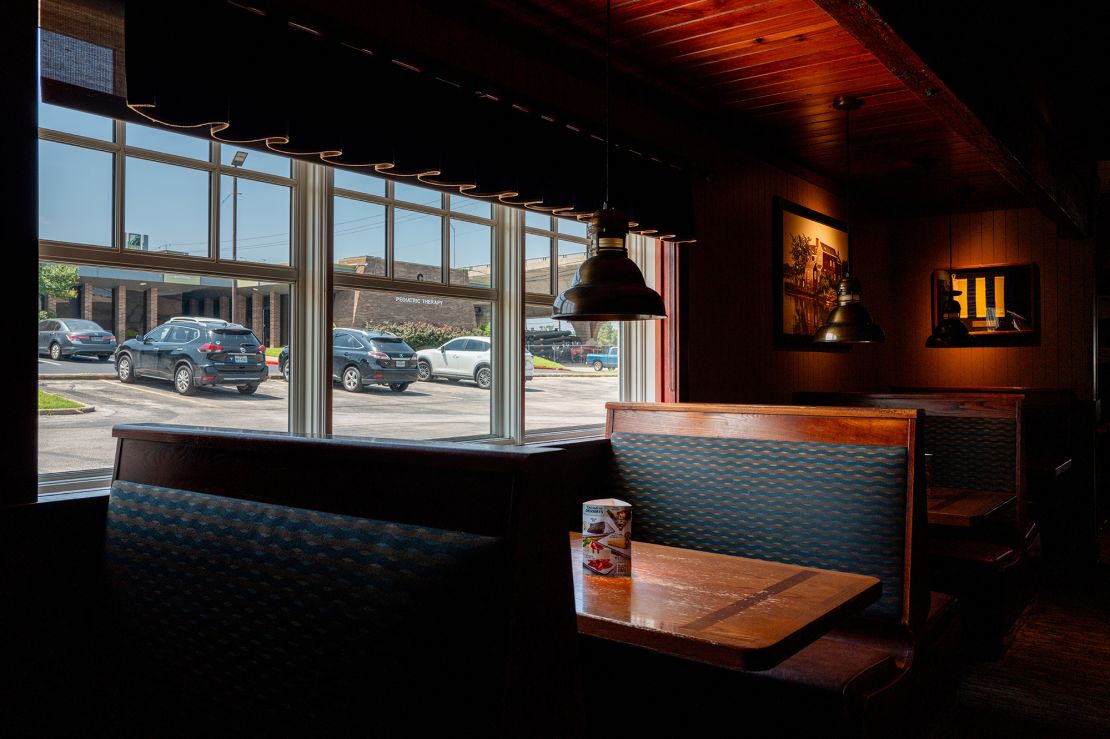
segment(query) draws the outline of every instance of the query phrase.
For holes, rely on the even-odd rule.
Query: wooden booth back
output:
[[[932,455],[932,483],[935,487],[1007,492],[1016,495],[1016,516],[1018,525],[1027,520],[1026,488],[1022,446],[1023,396],[1014,394],[951,393],[835,393],[799,392],[793,397],[799,405],[808,405],[922,409],[925,413],[922,438],[923,452]]]
[[[115,427],[118,447],[104,553],[109,623],[137,700],[123,705],[117,721],[141,732],[164,733],[172,722],[209,732],[336,734],[384,725],[513,734],[525,731],[540,712],[562,731],[576,727],[575,616],[560,503],[544,482],[562,474],[562,450],[329,439],[145,424]]]
[[[866,614],[900,623],[915,632],[928,611],[929,595],[921,562],[926,511],[917,435],[920,413],[912,410],[812,408],[699,404],[608,403],[607,430],[613,455],[613,494],[634,504],[634,538],[649,542],[875,576],[882,580],[883,596]]]

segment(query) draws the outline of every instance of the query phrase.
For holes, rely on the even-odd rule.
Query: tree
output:
[[[68,265],[39,263],[39,293],[59,299],[69,299],[76,296],[75,288],[79,281],[79,273],[76,267]]]
[[[619,334],[615,322],[605,322],[598,328],[597,335],[598,344],[601,346],[617,346],[619,339]]]
[[[76,296],[75,286],[79,283],[79,273],[76,267],[65,265],[45,263],[39,263],[39,294],[67,300]],[[55,317],[53,312],[48,310],[39,310],[38,319],[42,320]]]
[[[803,234],[791,234],[791,257],[794,262],[790,265],[783,265],[788,267],[788,274],[795,277],[804,279],[805,268],[810,258],[816,256],[816,245],[812,244],[812,238]]]

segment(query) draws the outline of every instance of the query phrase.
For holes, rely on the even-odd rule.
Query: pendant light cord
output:
[[[604,203],[607,208],[610,194],[609,188],[610,174],[610,112],[611,100],[610,87],[611,65],[611,0],[606,0],[606,50],[605,73],[605,194]]]

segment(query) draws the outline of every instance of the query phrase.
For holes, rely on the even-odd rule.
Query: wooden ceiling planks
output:
[[[1058,205],[1021,169],[966,108],[952,116],[952,107],[938,106],[929,99],[937,90],[956,100],[938,79],[925,82],[927,68],[881,21],[870,7],[856,0],[615,0],[612,10],[612,39],[615,67],[634,74],[644,82],[685,90],[708,110],[734,118],[746,137],[758,136],[760,150],[768,147],[825,176],[840,179],[844,172],[843,114],[832,110],[831,100],[842,93],[862,98],[866,104],[852,115],[853,173],[858,173],[874,198],[896,207],[935,208],[950,202],[953,178],[977,188],[977,200],[1011,203],[1025,196],[1057,211],[1058,221],[1083,222],[1070,201]],[[486,0],[494,6],[527,6],[532,18],[550,18],[560,33],[581,33],[601,48],[605,37],[605,5],[599,0]]]

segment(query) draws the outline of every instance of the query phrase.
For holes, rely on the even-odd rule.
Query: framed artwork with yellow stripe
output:
[[[1038,344],[1040,340],[1039,293],[1039,276],[1036,264],[1003,264],[956,267],[950,269],[935,269],[932,275],[932,326],[945,318],[957,318],[967,327],[975,345],[1021,346]],[[939,315],[944,307],[949,289],[955,291],[953,298],[960,308],[957,314],[950,305],[951,314]]]

